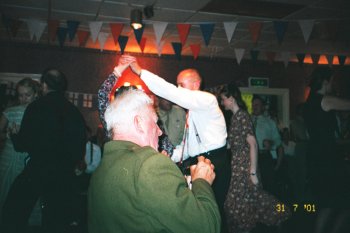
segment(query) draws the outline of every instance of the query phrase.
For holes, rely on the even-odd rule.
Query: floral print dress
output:
[[[230,128],[228,134],[228,143],[230,143],[231,153],[232,158],[231,163],[231,169],[232,169],[230,186],[225,203],[225,210],[227,222],[229,228],[229,232],[233,232],[248,231],[254,228],[258,222],[268,225],[276,225],[285,220],[290,216],[290,209],[285,205],[284,211],[278,211],[277,204],[283,204],[274,197],[263,190],[261,184],[255,185],[251,182],[250,175],[250,160],[249,145],[246,140],[248,135],[255,135],[253,126],[249,113],[241,109],[232,115]],[[258,170],[257,172],[258,178],[260,177]]]

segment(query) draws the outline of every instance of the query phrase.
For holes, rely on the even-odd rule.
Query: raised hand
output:
[[[136,58],[132,56],[128,55],[122,55],[118,61],[118,65],[114,68],[114,72],[116,76],[120,77],[126,68],[128,68],[131,63],[136,61]]]

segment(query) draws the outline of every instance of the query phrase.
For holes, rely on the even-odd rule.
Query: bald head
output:
[[[185,69],[178,74],[177,79],[177,85],[187,89],[194,90],[199,90],[200,88],[201,82],[201,78],[197,70],[193,69]]]

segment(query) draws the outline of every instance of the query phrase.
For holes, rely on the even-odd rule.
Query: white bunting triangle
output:
[[[245,52],[245,49],[241,48],[236,48],[235,50],[234,48],[236,59],[238,64],[240,64]]]
[[[96,41],[103,24],[103,22],[99,21],[92,21],[94,22],[89,22],[89,25],[91,36],[93,43],[97,42]]]
[[[224,23],[224,27],[229,44],[231,40],[235,30],[238,23],[239,22],[224,22],[223,25]]]
[[[109,36],[110,33],[100,32],[98,35],[98,39],[100,46],[101,51],[103,51],[104,47],[106,41]]]
[[[310,37],[314,24],[314,20],[299,20],[299,24],[300,26],[304,37],[305,43],[307,43]]]
[[[163,41],[162,41],[158,44],[156,44],[158,56],[161,57],[163,47],[165,42]]]
[[[156,40],[156,42],[159,46],[162,37],[168,24],[167,22],[157,22],[153,23],[153,26],[155,34]]]
[[[34,37],[34,35],[37,42],[39,41],[47,25],[47,23],[46,21],[42,21],[34,19],[28,19],[26,20],[28,28],[30,34],[30,38],[32,41]]]
[[[288,52],[282,52],[281,54],[281,58],[283,62],[285,67],[287,67],[289,63],[290,55],[290,53]]]

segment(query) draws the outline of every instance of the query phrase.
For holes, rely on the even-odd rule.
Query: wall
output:
[[[255,65],[249,60],[243,60],[239,66],[235,60],[218,58],[200,58],[195,62],[192,57],[184,57],[179,61],[173,56],[164,56],[160,57],[152,55],[136,55],[141,66],[155,73],[173,83],[175,83],[177,73],[182,69],[192,67],[198,69],[204,80],[204,87],[211,87],[227,83],[234,81],[243,87],[247,87],[248,83],[247,81],[249,76],[262,77],[268,77],[270,80],[270,87],[275,88],[289,88],[290,92],[290,107],[291,119],[293,119],[295,106],[304,99],[304,91],[308,81],[308,77],[315,66],[306,64],[302,65],[290,62],[286,69],[282,62],[276,62],[271,65],[264,61],[258,61]],[[20,44],[1,42],[0,47],[1,60],[0,61],[0,72],[31,73],[40,73],[48,67],[55,67],[63,71],[69,79],[68,91],[97,94],[98,87],[113,69],[119,56],[116,52],[95,50],[80,48],[62,48],[32,44]],[[87,121],[94,128],[98,122],[98,118],[96,109],[81,109]]]

